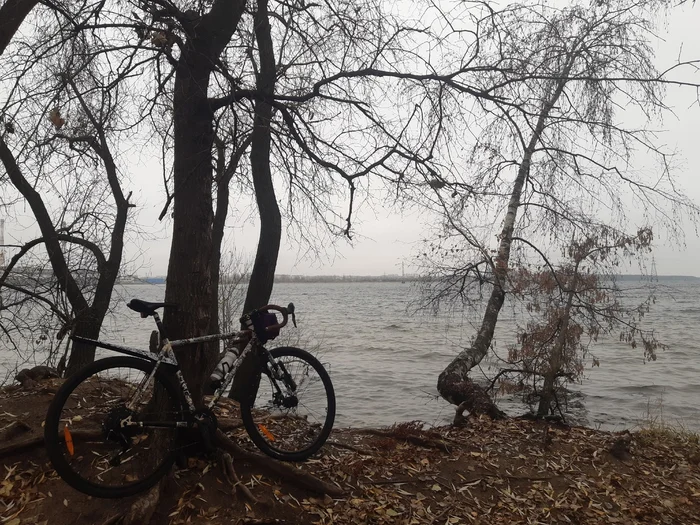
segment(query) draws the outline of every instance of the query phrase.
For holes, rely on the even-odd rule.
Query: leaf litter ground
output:
[[[242,462],[235,462],[238,475],[260,502],[253,504],[236,494],[214,459],[190,457],[187,467],[176,471],[164,481],[152,524],[374,524],[430,525],[571,523],[576,524],[700,524],[700,445],[696,435],[659,428],[629,433],[612,433],[579,427],[567,427],[516,419],[497,421],[473,418],[465,428],[448,427],[425,429],[418,423],[406,423],[383,429],[347,429],[335,431],[320,455],[296,467],[343,489],[340,497],[323,496],[300,488],[292,481],[279,481]],[[17,451],[0,459],[0,525],[116,524],[140,496],[118,500],[99,500],[82,494],[68,487],[51,468],[41,446]],[[48,403],[60,382],[51,379],[28,390],[10,386],[0,392],[0,448],[35,442],[43,435],[41,426]],[[251,446],[238,422],[236,403],[226,402],[217,415],[230,436],[246,448]]]

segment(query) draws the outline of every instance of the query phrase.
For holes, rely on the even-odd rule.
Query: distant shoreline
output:
[[[395,274],[385,275],[365,275],[361,276],[355,275],[298,275],[280,274],[275,276],[275,283],[356,283],[379,282],[395,282],[404,283],[425,281],[425,277],[413,275],[400,276]],[[660,275],[653,277],[639,274],[617,275],[617,281],[627,281],[654,280],[666,282],[691,281],[700,281],[700,277],[676,275]],[[117,281],[120,285],[137,284],[165,284],[166,276],[146,277],[131,276]],[[248,279],[241,279],[242,283]]]

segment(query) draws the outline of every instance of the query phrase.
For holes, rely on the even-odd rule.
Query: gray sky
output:
[[[396,210],[378,207],[372,210],[365,207],[356,215],[354,223],[355,238],[352,244],[341,240],[321,256],[300,253],[296,245],[284,235],[277,273],[374,275],[401,272],[401,262],[405,261],[407,273],[413,272],[411,261],[420,246],[419,240],[429,233],[426,226],[432,218],[414,213],[401,214]],[[138,222],[151,235],[134,237],[128,245],[126,259],[134,260],[134,268],[139,275],[162,275],[166,273],[170,243],[171,222],[158,223],[157,219],[164,202],[161,173],[157,158],[142,160],[132,168],[131,184],[124,184],[127,191],[133,190],[139,204]],[[676,172],[677,179],[690,198],[700,204],[700,178],[697,173],[700,162],[700,109],[696,102],[696,93],[690,89],[669,88],[667,102],[676,113],[667,115],[659,127],[664,130],[659,142],[678,151],[680,167]],[[700,8],[691,4],[675,10],[662,37],[667,41],[657,43],[658,66],[662,69],[676,60],[682,48],[682,59],[700,58]],[[657,242],[654,257],[658,274],[700,275],[700,241],[691,224],[686,226],[685,246],[680,247],[662,238]],[[252,259],[257,241],[257,226],[252,219],[241,223],[239,213],[237,221],[229,221],[229,244],[235,246],[237,252]],[[19,213],[18,220],[8,218],[6,226],[6,242],[28,239],[33,234],[32,219]],[[700,72],[693,74],[689,72],[686,79],[700,82]],[[643,156],[634,160],[641,169],[645,166]],[[253,215],[251,208],[241,207],[244,216]],[[342,202],[341,213],[346,213]]]
[[[415,213],[403,215],[386,207],[362,210],[355,222],[355,239],[352,245],[341,241],[322,258],[306,256],[288,242],[282,247],[277,273],[322,274],[353,274],[358,275],[392,273],[401,273],[401,262],[405,260],[406,272],[412,271],[411,262],[420,244],[420,240],[430,233],[426,226],[432,218]],[[658,142],[678,151],[679,168],[676,172],[677,180],[694,202],[700,203],[700,109],[696,101],[696,94],[692,89],[669,88],[667,102],[676,114],[668,114],[659,126],[663,131]],[[669,19],[666,33],[659,34],[666,41],[659,41],[656,46],[659,68],[666,67],[677,59],[682,51],[681,59],[700,58],[700,7],[687,6],[676,9]],[[685,227],[685,247],[665,238],[659,238],[653,251],[658,274],[700,275],[700,240],[691,223]],[[232,231],[236,249],[253,254],[257,241],[257,226],[250,224],[234,227]],[[146,258],[151,260],[153,275],[165,273],[169,243],[164,240],[150,245]],[[685,77],[696,82],[700,81],[700,72],[693,75],[689,72]],[[640,156],[635,162],[640,168],[644,168],[644,159]],[[154,206],[160,210],[161,202]]]

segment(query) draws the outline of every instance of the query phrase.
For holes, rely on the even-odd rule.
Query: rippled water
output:
[[[406,308],[416,293],[410,283],[285,283],[276,285],[271,301],[284,305],[291,301],[296,304],[301,346],[318,346],[313,350],[330,370],[336,391],[338,407],[336,425],[341,426],[382,425],[417,419],[432,423],[448,422],[453,414],[452,407],[437,397],[435,385],[438,375],[462,345],[466,346],[474,331],[473,325],[481,312],[468,312],[450,316],[406,315]],[[700,349],[700,281],[661,281],[657,301],[644,319],[645,326],[654,328],[660,340],[670,347],[659,353],[657,361],[644,364],[641,349],[633,349],[610,337],[593,344],[592,351],[601,366],[587,369],[584,380],[569,402],[569,411],[578,421],[592,426],[616,430],[635,426],[642,418],[655,417],[700,431]],[[135,346],[146,346],[153,323],[121,306],[105,325],[103,339]],[[122,299],[163,300],[164,285],[131,285],[121,287],[118,292]],[[496,350],[501,351],[512,341],[516,310],[512,307],[504,310],[496,334]],[[510,413],[521,413],[525,410],[516,398],[499,398],[499,404]]]

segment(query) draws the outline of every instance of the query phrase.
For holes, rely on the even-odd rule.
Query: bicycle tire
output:
[[[104,399],[119,388],[133,392],[133,385],[118,374],[110,376],[108,371],[118,369],[138,371],[141,377],[150,375],[156,363],[136,358],[120,356],[98,360],[86,366],[67,379],[56,393],[48,409],[45,422],[44,439],[48,456],[55,470],[64,481],[77,490],[92,496],[102,498],[121,498],[142,492],[153,486],[168,472],[176,459],[173,449],[163,450],[163,459],[157,459],[157,455],[150,450],[152,442],[158,451],[163,449],[154,437],[149,441],[150,435],[148,430],[140,436],[128,437],[130,447],[148,441],[143,448],[147,452],[132,452],[132,456],[115,466],[106,467],[107,452],[102,457],[96,448],[124,446],[115,444],[104,435],[106,420],[119,404],[104,400],[106,414],[102,414],[94,407],[89,407],[87,399]],[[150,469],[147,464],[156,461],[153,471],[142,479],[134,481],[127,475],[123,477],[124,484],[114,485],[101,484],[86,478],[85,474],[79,471],[81,467],[95,467],[97,478],[126,464],[130,459],[135,459],[130,466],[133,471]],[[159,395],[161,406],[172,411],[173,416],[181,413],[179,390],[171,378],[159,369],[152,384],[164,387],[166,395],[158,394],[153,386],[153,395]],[[83,455],[74,456],[75,447],[72,435],[78,435],[75,430],[66,433],[65,427],[72,426],[79,421],[87,428],[99,425],[98,430],[89,430],[90,436],[84,438]],[[104,383],[97,383],[90,378],[98,378],[102,371],[106,376]],[[177,430],[173,429],[168,431],[174,445]],[[62,420],[64,424],[62,439],[60,430]],[[118,472],[112,472],[109,477],[113,479]],[[70,408],[68,403],[76,405]],[[126,431],[118,431],[123,435]]]
[[[258,411],[254,406],[259,393],[262,377],[267,374],[259,367],[257,372],[253,374],[243,389],[243,400],[241,404],[241,415],[244,426],[253,443],[263,452],[269,456],[282,461],[299,462],[307,459],[321,448],[330,434],[335,419],[336,405],[334,389],[329,375],[321,363],[310,353],[302,349],[291,347],[279,347],[269,351],[273,359],[280,361],[284,358],[295,358],[313,369],[318,375],[322,385],[326,401],[325,416],[318,432],[310,443],[300,449],[286,450],[281,448],[279,444],[284,436],[284,426],[283,417],[277,417],[274,423],[278,430],[276,439],[268,428],[256,422]],[[297,423],[303,420],[308,421],[307,415],[301,416],[294,414],[293,418]],[[302,383],[297,380],[297,388]],[[302,408],[307,407],[301,402]],[[320,403],[324,400],[314,400]],[[265,362],[260,366],[266,366]]]

